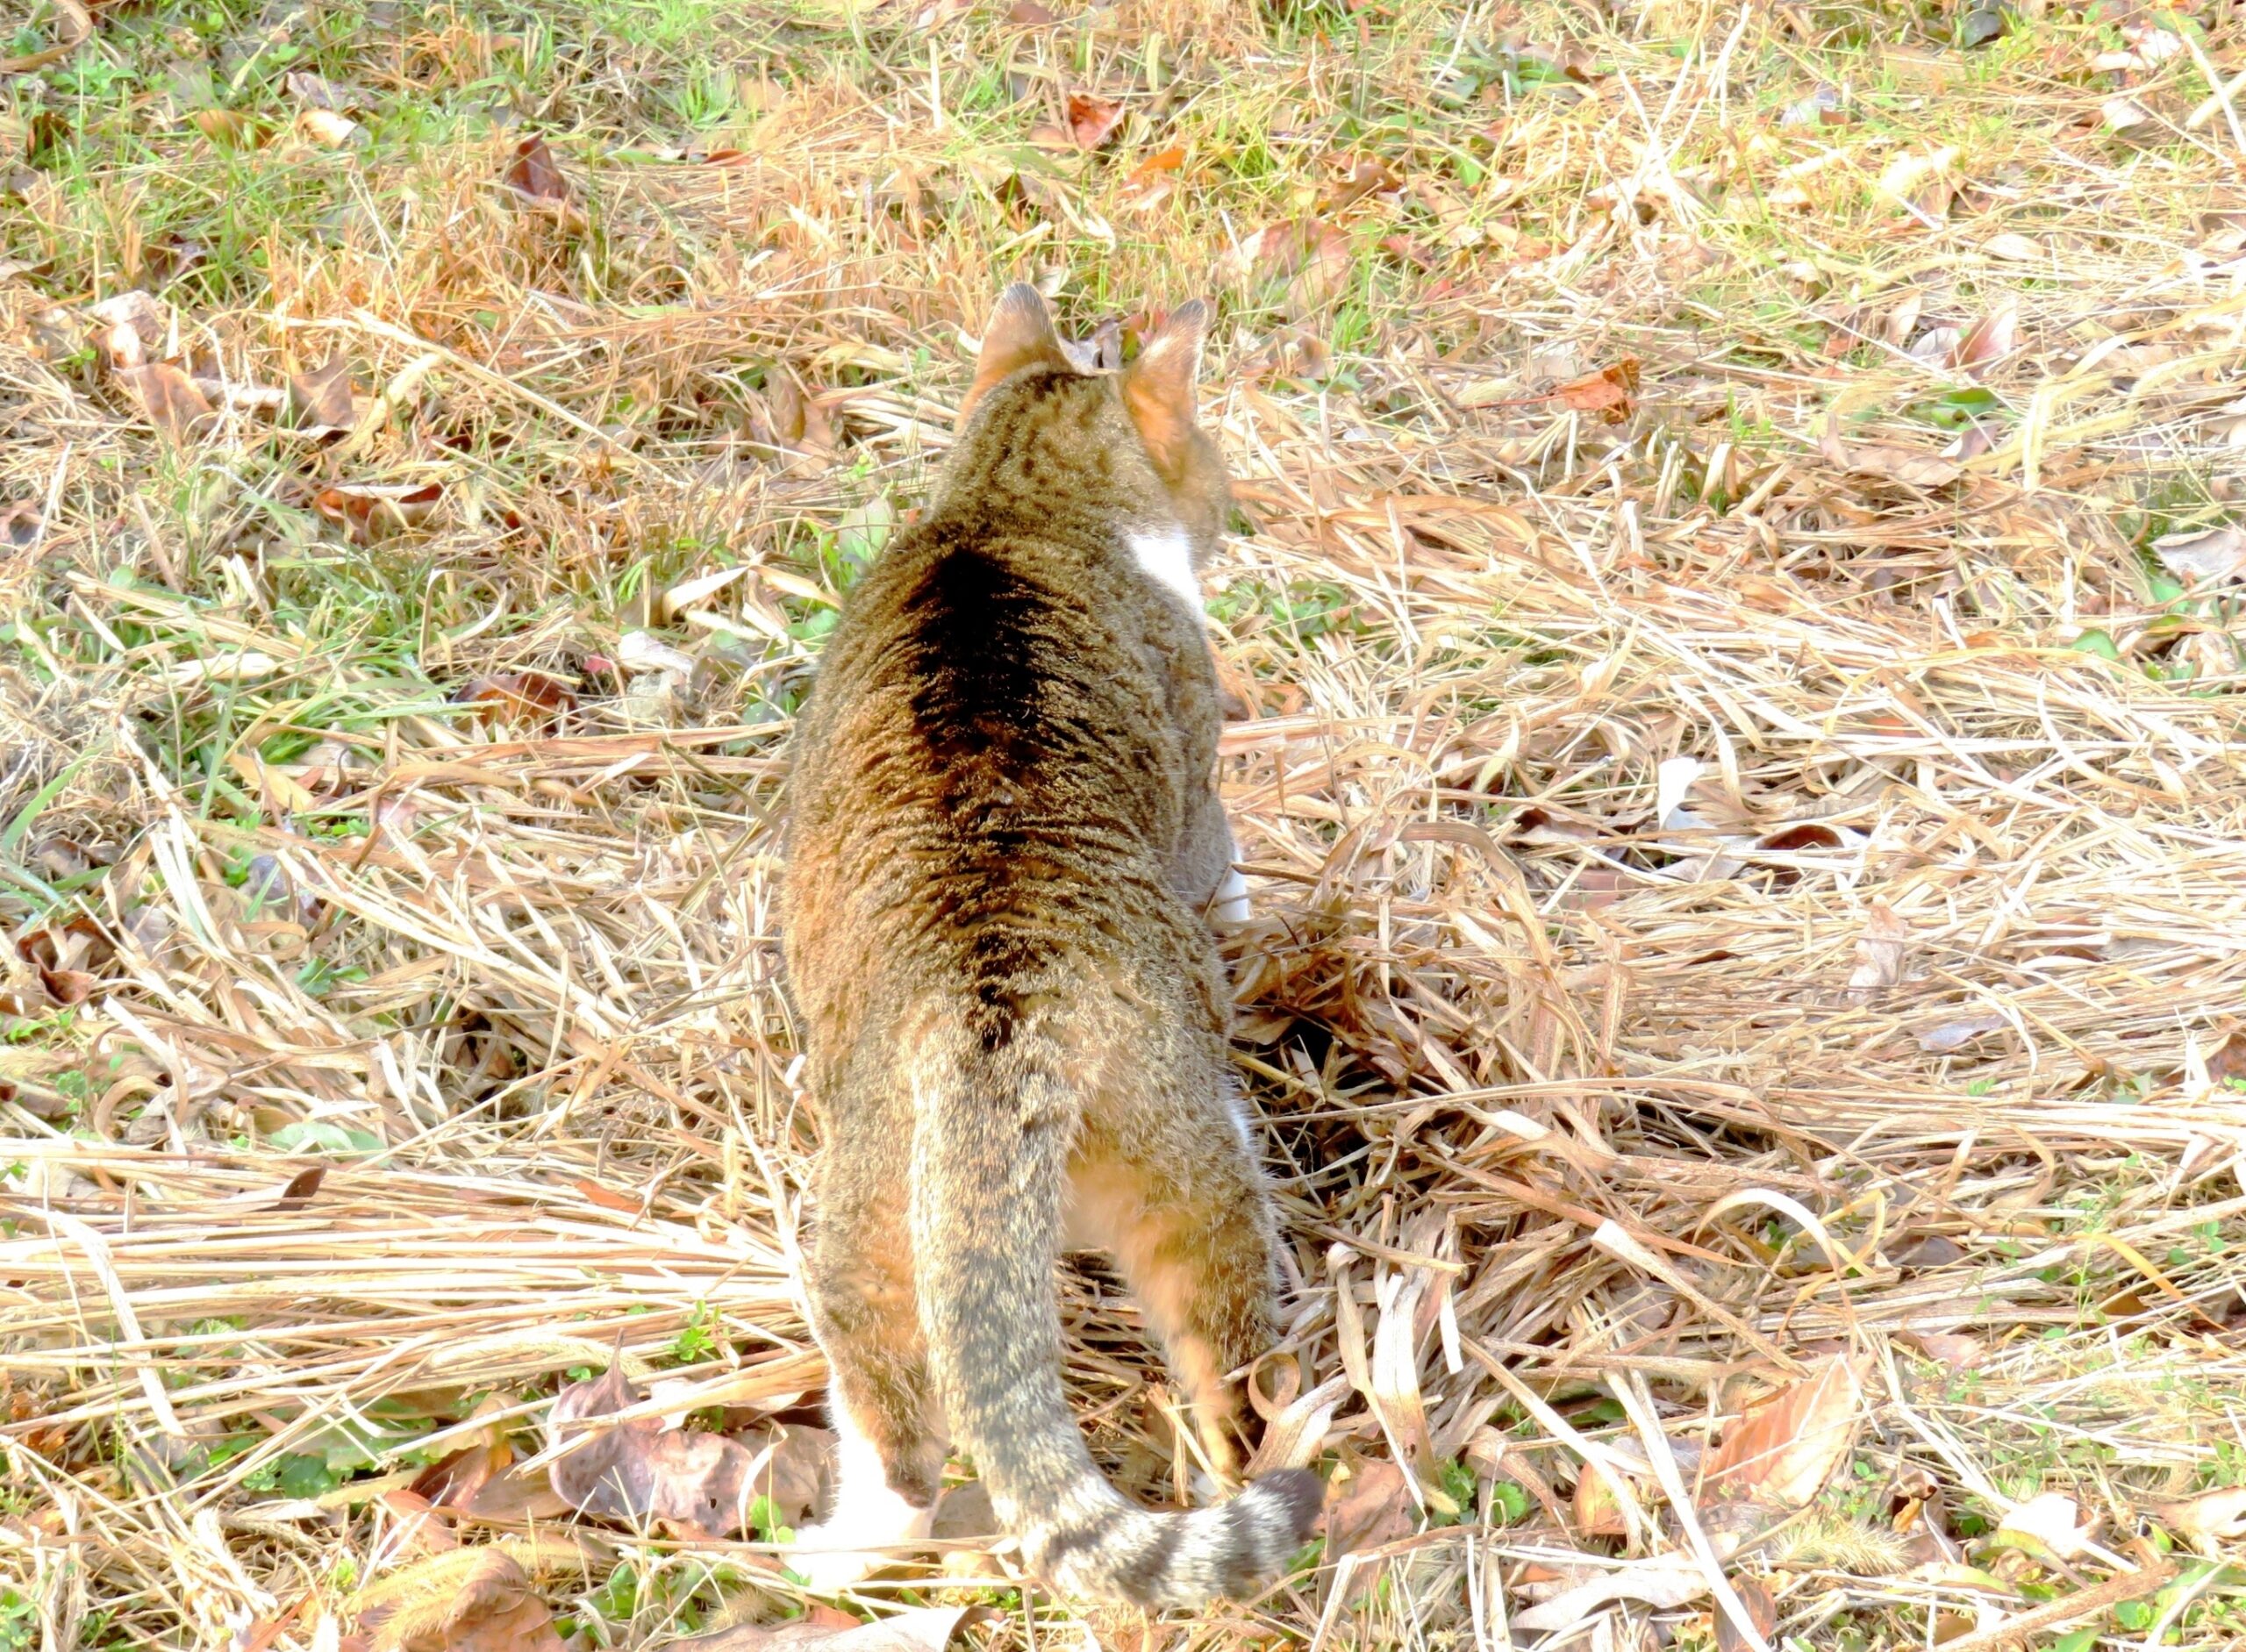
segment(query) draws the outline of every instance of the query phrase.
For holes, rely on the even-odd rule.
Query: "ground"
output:
[[[961,1644],[1126,1647],[1582,1645],[2237,1645],[2241,1577],[2214,1563],[2246,1526],[2246,809],[2238,576],[2246,565],[2246,51],[2227,4],[1503,3],[741,4],[730,0],[15,0],[0,82],[0,1648],[643,1647],[728,1622],[834,1634],[902,1600],[968,1606]],[[1205,585],[1234,709],[1221,763],[1255,911],[1234,942],[1241,1068],[1289,1225],[1291,1327],[1264,1383],[1268,1460],[1312,1462],[1334,1485],[1327,1536],[1269,1596],[1160,1626],[1082,1618],[1009,1575],[964,1513],[948,1579],[925,1561],[841,1600],[808,1596],[767,1543],[810,1497],[819,1368],[790,1277],[816,1117],[776,977],[773,855],[787,732],[840,593],[924,497],[992,295],[1031,278],[1080,338],[1205,292],[1219,302],[1205,411],[1240,480],[1240,528]],[[555,1394],[619,1356],[705,1456],[774,1445],[747,1528],[568,1511],[537,1458]],[[1070,1269],[1071,1390],[1102,1461],[1150,1501],[1188,1487],[1175,1405],[1111,1279]]]

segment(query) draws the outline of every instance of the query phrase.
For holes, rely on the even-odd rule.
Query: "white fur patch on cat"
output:
[[[1236,868],[1228,869],[1213,898],[1210,912],[1211,919],[1217,923],[1230,926],[1246,924],[1250,917],[1248,888],[1243,876]]]
[[[927,1536],[934,1511],[916,1507],[889,1486],[878,1450],[849,1412],[838,1389],[830,1386],[830,1414],[837,1436],[834,1498],[827,1520],[798,1531],[786,1563],[816,1591],[827,1593],[856,1582],[899,1557],[886,1548]]]
[[[1126,543],[1144,572],[1159,583],[1179,595],[1197,614],[1204,609],[1199,583],[1192,567],[1191,540],[1181,527],[1156,533],[1134,532],[1126,534]]]

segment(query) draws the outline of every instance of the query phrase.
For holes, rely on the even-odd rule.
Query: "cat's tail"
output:
[[[1322,1484],[1306,1470],[1267,1474],[1224,1504],[1188,1513],[1153,1513],[1119,1495],[1095,1465],[1067,1405],[1060,1377],[1062,1342],[1053,1269],[1078,1101],[1059,1062],[1024,1048],[1041,1042],[938,1038],[912,1062],[914,1120],[909,1208],[920,1310],[936,1380],[958,1444],[970,1455],[1006,1532],[1021,1538],[1028,1566],[1074,1597],[1159,1609],[1195,1607],[1215,1597],[1248,1597],[1271,1580],[1308,1538],[1321,1505]]]

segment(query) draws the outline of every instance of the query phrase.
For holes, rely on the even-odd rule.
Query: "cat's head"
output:
[[[1033,431],[1041,453],[1118,490],[1141,532],[1185,531],[1197,568],[1213,554],[1231,513],[1230,488],[1219,449],[1197,420],[1197,382],[1212,312],[1205,300],[1192,300],[1174,310],[1145,339],[1139,354],[1118,374],[1080,374],[1070,363],[1042,296],[1026,283],[1015,283],[1002,294],[985,328],[973,383],[962,404],[958,426],[965,447],[995,426],[1012,426],[1015,440]],[[1014,418],[1033,403],[1042,410],[1026,421]]]

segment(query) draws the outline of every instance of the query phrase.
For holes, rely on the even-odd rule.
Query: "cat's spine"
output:
[[[1062,1342],[1053,1273],[1069,1149],[1079,1110],[1067,1055],[1044,1041],[1003,1025],[979,1035],[957,1024],[933,1035],[910,1057],[914,1112],[910,1206],[920,1311],[936,1378],[958,1443],[970,1454],[1005,1530],[1021,1538],[1027,1564],[1072,1595],[1157,1609],[1195,1607],[1215,1597],[1248,1598],[1274,1577],[1308,1538],[1322,1503],[1321,1482],[1305,1470],[1268,1474],[1222,1505],[1184,1513],[1153,1513],[1122,1497],[1098,1471],[1069,1409],[1060,1377]]]

